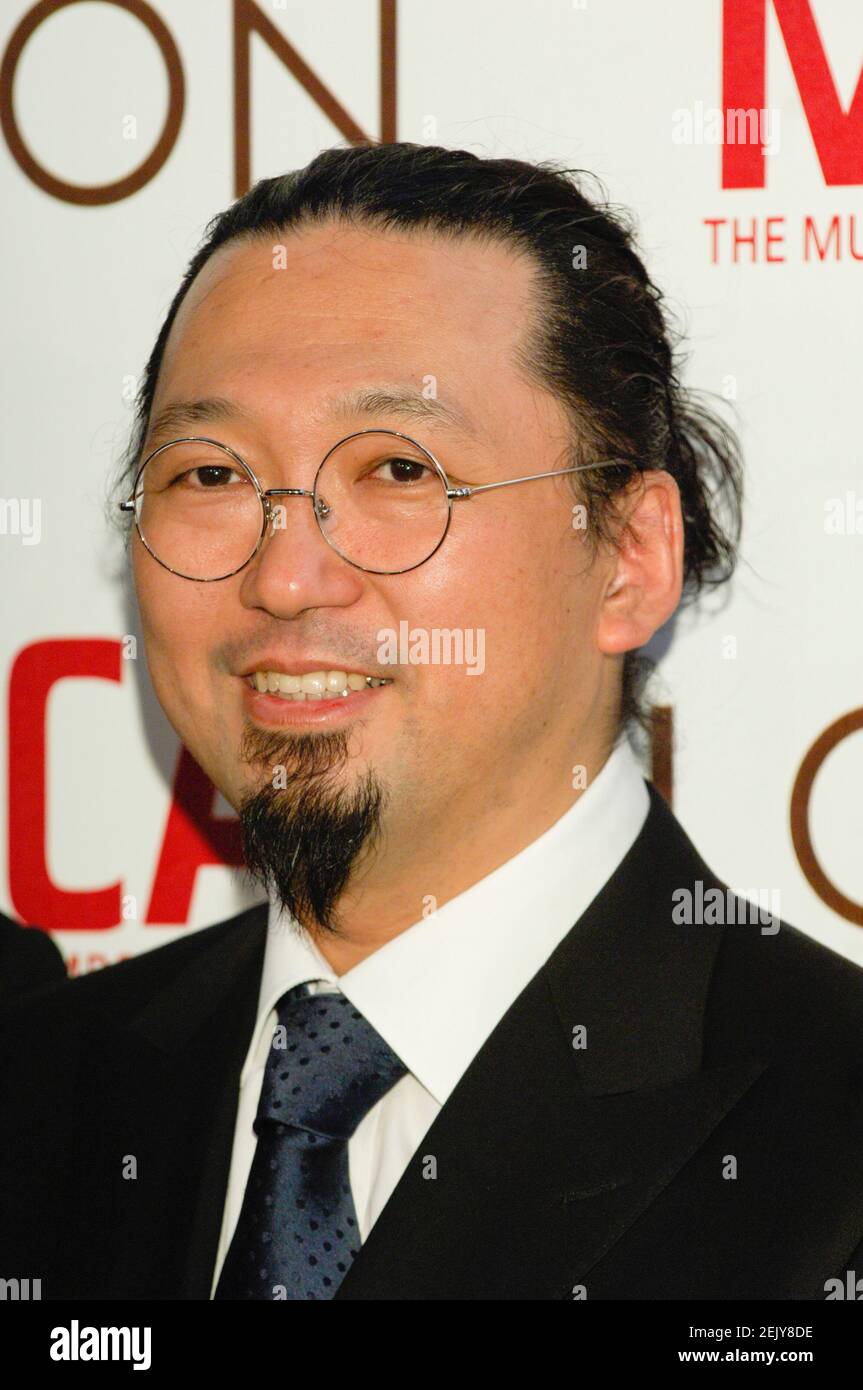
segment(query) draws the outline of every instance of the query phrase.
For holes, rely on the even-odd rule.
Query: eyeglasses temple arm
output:
[[[447,489],[447,496],[452,499],[460,499],[469,497],[479,492],[532,480],[601,468],[608,466],[633,463],[628,459],[609,459],[597,463],[580,465],[554,471],[494,482],[489,484],[476,486],[466,486],[459,488]]]

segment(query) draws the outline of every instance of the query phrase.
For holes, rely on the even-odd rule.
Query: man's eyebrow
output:
[[[404,386],[356,388],[330,403],[329,414],[333,420],[348,421],[359,416],[370,418],[378,416],[443,424],[471,434],[476,432],[469,415],[455,402],[448,404],[414,387]],[[251,422],[252,416],[239,403],[224,397],[208,397],[169,403],[152,418],[147,430],[147,440],[153,440],[164,435],[174,439],[197,425],[238,421]]]
[[[359,388],[340,397],[330,408],[331,417],[342,421],[357,416],[373,417],[385,415],[405,420],[431,421],[457,428],[467,433],[475,433],[475,426],[466,411],[454,401],[448,404],[415,387],[403,386]]]
[[[247,420],[247,412],[237,403],[223,397],[209,397],[192,400],[174,402],[164,407],[150,422],[147,431],[147,438],[151,439],[164,434],[174,437],[182,434],[192,425],[231,422],[241,418]]]

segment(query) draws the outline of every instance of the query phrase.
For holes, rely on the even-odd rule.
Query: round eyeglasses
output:
[[[159,446],[146,458],[137,473],[131,498],[119,504],[122,511],[133,512],[140,540],[158,563],[175,575],[198,582],[215,582],[235,575],[249,563],[262,546],[270,524],[275,531],[286,526],[286,509],[271,499],[286,497],[310,497],[316,522],[326,542],[352,566],[374,574],[404,574],[429,560],[443,544],[452,520],[452,503],[498,487],[609,466],[631,469],[634,461],[616,458],[477,486],[452,487],[442,466],[430,451],[398,430],[371,429],[354,432],[332,447],[319,465],[312,488],[262,488],[250,466],[229,446],[207,437],[184,437]]]

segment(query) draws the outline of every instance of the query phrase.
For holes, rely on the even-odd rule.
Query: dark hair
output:
[[[447,236],[465,235],[508,244],[531,257],[537,270],[538,310],[518,351],[518,366],[533,382],[554,393],[573,424],[571,463],[622,455],[637,460],[638,469],[666,469],[678,482],[684,520],[684,599],[727,580],[733,571],[741,529],[742,467],[735,432],[679,382],[678,341],[662,298],[634,248],[634,227],[629,214],[600,197],[591,202],[580,185],[593,176],[583,171],[510,159],[484,159],[466,151],[400,142],[327,149],[302,169],[259,181],[243,197],[211,220],[170,307],[146,367],[136,401],[134,430],[123,463],[123,482],[129,485],[139,464],[166,341],[178,309],[197,274],[217,249],[229,241],[278,236],[302,223],[334,217],[392,228],[421,228]],[[612,536],[613,497],[632,476],[628,470],[606,469],[576,475],[592,539]],[[643,689],[653,664],[633,651],[624,658],[619,727],[634,720],[646,729]]]

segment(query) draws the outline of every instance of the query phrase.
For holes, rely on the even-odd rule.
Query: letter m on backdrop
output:
[[[765,110],[767,4],[772,4],[826,185],[863,185],[863,70],[859,76],[849,110],[843,110],[809,0],[723,0],[723,104],[725,115],[731,110]],[[722,180],[723,188],[763,188],[765,184],[765,156],[759,143],[723,143]],[[849,23],[856,18],[863,38],[863,4],[848,6]]]

